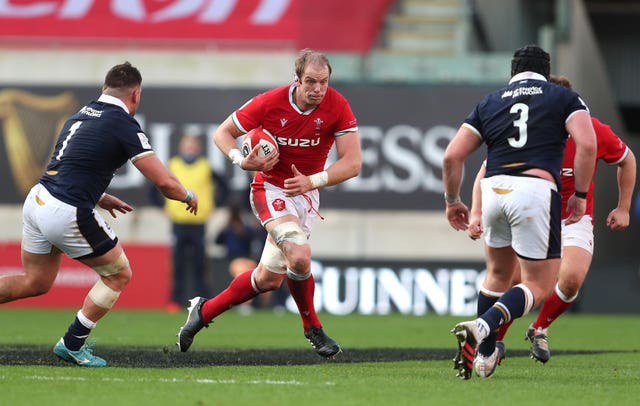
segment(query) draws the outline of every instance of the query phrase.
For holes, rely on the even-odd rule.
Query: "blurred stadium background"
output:
[[[159,156],[166,161],[175,152],[178,138],[184,131],[196,131],[206,137],[207,154],[215,171],[226,175],[234,192],[242,194],[249,186],[246,174],[230,165],[212,144],[211,135],[228,114],[258,92],[287,83],[293,76],[293,61],[300,48],[311,47],[327,52],[333,67],[332,85],[351,100],[362,134],[364,166],[361,177],[323,192],[321,215],[312,239],[320,309],[336,314],[428,313],[466,315],[475,312],[475,293],[484,269],[482,245],[450,229],[444,217],[440,176],[443,150],[468,112],[484,94],[508,81],[512,50],[529,43],[539,43],[552,54],[553,73],[567,75],[598,118],[607,123],[639,154],[640,148],[640,89],[639,2],[618,0],[330,0],[315,2],[306,0],[0,0],[0,190],[0,274],[20,272],[21,201],[46,164],[61,121],[88,100],[97,97],[105,72],[115,64],[129,60],[143,72],[143,100],[137,116]],[[169,222],[148,198],[148,184],[131,165],[118,172],[109,191],[133,203],[137,211],[109,222],[123,241],[136,275],[117,306],[135,308],[162,308],[167,304],[170,279]],[[595,313],[637,313],[640,308],[640,254],[636,245],[640,234],[640,206],[632,215],[632,225],[626,232],[613,234],[604,227],[604,218],[617,202],[615,169],[600,166],[596,191],[596,241],[594,263],[576,310]],[[76,307],[96,278],[92,271],[66,260],[53,290],[47,296],[17,302],[10,306]],[[220,247],[210,244],[212,294],[224,288],[229,280]],[[208,233],[213,237],[226,220],[226,208],[221,207],[210,220]],[[482,157],[481,151],[468,163],[467,172],[474,175]],[[466,176],[462,196],[468,203],[473,176]]]

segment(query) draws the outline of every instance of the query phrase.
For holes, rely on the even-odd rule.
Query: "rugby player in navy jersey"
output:
[[[125,213],[134,210],[129,204],[105,192],[116,170],[129,160],[169,199],[183,201],[186,205],[185,209],[195,214],[198,208],[197,196],[182,185],[176,176],[165,167],[154,153],[147,138],[134,116],[140,102],[142,77],[138,69],[126,62],[110,69],[106,75],[101,96],[83,107],[66,122],[61,131],[46,171],[27,196],[23,208],[23,235],[21,253],[24,273],[0,278],[0,303],[44,294],[50,290],[59,271],[63,253],[95,270],[99,278],[86,297],[72,324],[53,349],[54,354],[66,361],[85,367],[102,367],[107,365],[105,360],[93,354],[92,345],[85,341],[98,321],[110,310],[129,281],[132,274],[129,262],[117,237],[96,209],[96,205],[106,210],[115,218],[116,212]]]
[[[497,364],[496,331],[499,326],[525,315],[549,296],[554,286],[560,265],[561,245],[561,184],[560,175],[567,135],[572,137],[576,145],[574,164],[575,192],[566,205],[571,213],[565,224],[577,223],[585,213],[587,192],[594,169],[597,142],[588,109],[576,93],[564,87],[549,83],[550,55],[538,46],[529,45],[515,51],[511,66],[511,80],[507,86],[486,96],[471,112],[447,147],[443,162],[443,182],[445,190],[446,217],[455,230],[467,230],[469,223],[469,208],[460,200],[459,192],[465,159],[483,143],[487,144],[486,176],[481,182],[487,274],[478,295],[477,319],[457,324],[452,331],[458,342],[458,352],[454,360],[454,368],[461,379],[470,379],[473,369],[479,377],[491,377]],[[516,263],[520,265],[522,282],[512,288],[511,283]],[[479,344],[484,348],[476,356]]]

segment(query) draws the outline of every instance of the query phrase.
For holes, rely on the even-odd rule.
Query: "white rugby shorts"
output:
[[[54,246],[64,252],[71,258],[92,257],[102,255],[117,245],[117,237],[99,213],[93,209],[81,209],[63,202],[51,195],[43,185],[37,183],[26,197],[23,207],[23,226],[22,247],[25,251],[36,254],[49,254]]]
[[[291,197],[285,195],[282,189],[267,182],[262,183],[264,184],[252,185],[250,196],[251,205],[254,215],[258,218],[263,226],[269,222],[287,215],[291,215],[296,216],[299,220],[299,224],[306,236],[309,238],[314,222],[319,215],[318,211],[319,207],[319,192],[317,188],[302,195]]]
[[[484,228],[485,242],[489,247],[498,248],[512,246],[517,255],[525,259],[540,260],[561,257],[561,197],[557,190],[555,183],[540,178],[523,176],[496,175],[481,180],[482,198],[482,216]]]
[[[573,246],[581,248],[593,255],[594,243],[593,224],[592,217],[588,215],[584,215],[579,221],[570,225],[566,225],[564,220],[562,223],[562,247]]]

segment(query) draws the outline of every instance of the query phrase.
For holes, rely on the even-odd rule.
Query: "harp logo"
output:
[[[0,91],[0,117],[8,164],[11,170],[13,178],[19,192],[24,196],[37,181],[46,167],[53,151],[58,134],[67,118],[77,109],[77,103],[72,93],[65,92],[55,96],[41,96],[17,89],[6,89]]]

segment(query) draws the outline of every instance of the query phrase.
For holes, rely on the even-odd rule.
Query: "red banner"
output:
[[[170,286],[170,251],[167,245],[136,245],[126,244],[125,250],[133,271],[133,277],[115,304],[115,308],[156,309],[164,309],[168,303]],[[88,292],[98,279],[97,274],[91,269],[79,262],[64,256],[61,268],[51,290],[46,294],[36,297],[18,300],[0,306],[23,307],[80,308]],[[20,243],[0,243],[0,276],[22,273],[20,254]]]
[[[308,2],[301,0],[126,0],[0,0],[0,39],[4,44],[29,42],[45,45],[49,42],[60,44],[81,44],[91,47],[122,44],[181,46],[188,45],[211,46],[218,48],[237,48],[275,46],[283,49],[313,47],[327,51],[366,51],[372,46],[392,0],[324,0],[320,2]]]

